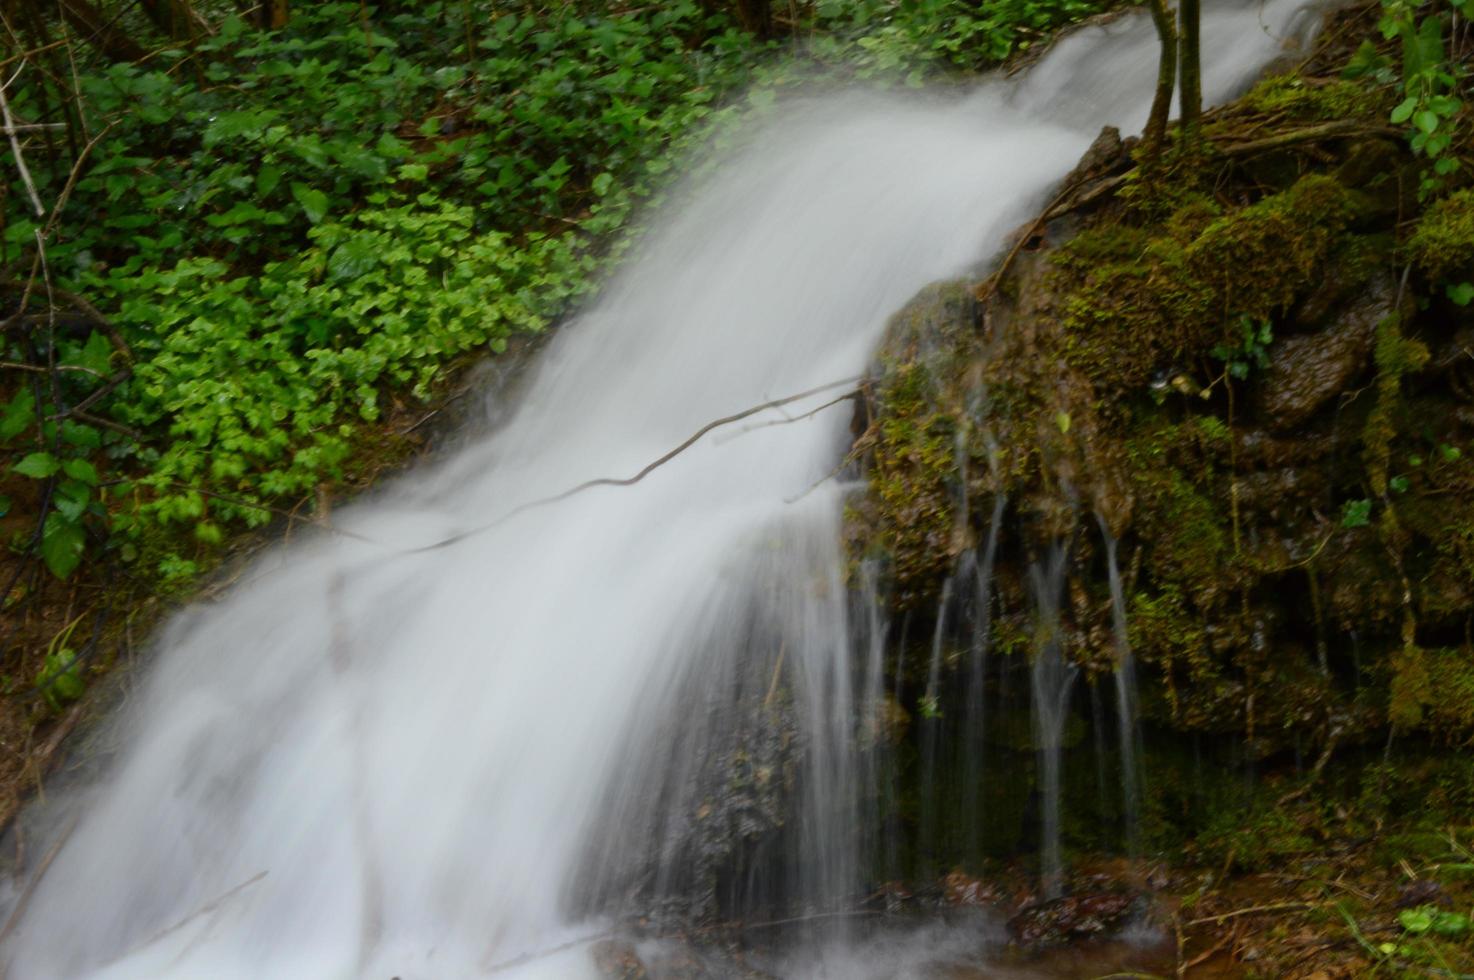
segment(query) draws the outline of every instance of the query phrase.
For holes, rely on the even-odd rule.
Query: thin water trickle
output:
[[[1137,693],[1134,659],[1129,639],[1125,594],[1117,556],[1117,544],[1104,519],[1096,516],[1105,543],[1109,584],[1112,602],[1112,616],[1116,658],[1113,673],[1116,695],[1116,706],[1125,834],[1129,854],[1135,858],[1141,854],[1139,773],[1141,753],[1138,728]]]
[[[1068,545],[1057,541],[1046,557],[1034,563],[1030,570],[1030,586],[1037,612],[1038,632],[1030,674],[1035,748],[1037,759],[1040,824],[1040,863],[1043,888],[1047,897],[1057,897],[1062,893],[1064,872],[1061,836],[1061,788],[1065,727],[1070,717],[1070,704],[1079,669],[1063,657],[1061,603],[1065,592]]]
[[[632,487],[599,487],[436,550],[405,554],[592,478],[633,474],[714,418],[863,372],[891,314],[931,280],[976,271],[1070,170],[1102,124],[1138,125],[1152,88],[1154,38],[1142,16],[1077,32],[1019,80],[988,80],[968,95],[844,93],[791,102],[698,186],[685,187],[596,305],[555,336],[513,417],[497,432],[334,516],[361,539],[322,536],[275,550],[221,602],[185,611],[165,630],[148,688],[119,724],[120,756],[108,777],[70,802],[79,819],[22,910],[0,957],[13,980],[196,980],[424,977],[577,980],[597,976],[586,940],[630,901],[691,892],[697,852],[675,841],[699,822],[701,782],[760,737],[734,704],[791,720],[798,759],[796,816],[772,878],[754,872],[713,900],[841,907],[864,885],[855,719],[879,686],[881,662],[873,651],[863,692],[852,685],[855,644],[839,531],[845,488],[825,479],[848,445],[847,414],[836,410],[695,445]],[[1297,28],[1296,0],[1211,4],[1204,21],[1205,91],[1216,100],[1243,84]],[[1059,870],[1058,735],[1074,672],[1051,643],[1034,668],[1047,775],[1046,868]],[[1042,610],[1058,609],[1063,550],[1047,558],[1036,592]],[[786,977],[882,975],[831,971],[822,953],[794,959]]]

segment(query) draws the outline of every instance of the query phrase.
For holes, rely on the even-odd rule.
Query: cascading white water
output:
[[[843,488],[824,480],[846,445],[844,410],[701,442],[631,487],[598,487],[439,549],[410,553],[590,478],[633,474],[708,421],[768,400],[862,373],[890,314],[928,281],[962,272],[989,256],[1071,167],[1103,123],[1140,126],[1155,70],[1154,38],[1142,17],[1075,33],[1018,82],[990,81],[966,97],[837,94],[787,106],[655,230],[592,310],[559,332],[515,417],[498,434],[334,517],[360,538],[322,536],[263,558],[223,603],[189,610],[167,630],[148,691],[126,720],[126,749],[112,776],[76,802],[80,820],[24,907],[3,956],[11,980],[110,978],[546,977],[570,980],[593,975],[581,918],[618,889],[630,857],[657,850],[684,780],[702,764],[704,692],[745,683],[744,658],[763,657],[791,686],[807,758],[801,852],[789,891],[819,905],[841,902],[858,883],[858,859],[842,826],[854,784],[866,782],[849,749],[856,707],[838,530]],[[1214,8],[1204,17],[1205,91],[1220,99],[1276,54],[1295,21],[1294,0]],[[866,977],[863,959],[829,966],[831,976]],[[829,400],[833,392],[790,406],[798,414]],[[804,960],[793,973],[827,969]]]

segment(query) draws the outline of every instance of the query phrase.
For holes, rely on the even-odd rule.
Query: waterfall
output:
[[[804,418],[842,388],[764,413],[720,440],[705,437],[633,486],[603,486],[501,518],[591,479],[632,475],[715,418],[863,373],[889,316],[930,280],[978,271],[1073,166],[1103,123],[1140,128],[1157,67],[1149,23],[1135,15],[1071,34],[1020,79],[988,79],[966,93],[829,93],[787,103],[700,183],[683,188],[594,306],[557,331],[513,416],[498,431],[334,514],[340,533],[301,540],[257,560],[222,601],[185,610],[164,630],[147,686],[119,723],[120,755],[105,779],[70,802],[78,819],[18,915],[2,957],[11,980],[392,977],[596,977],[586,939],[627,904],[693,894],[736,911],[769,902],[840,908],[862,888],[859,788],[868,780],[852,738],[867,697],[854,684],[855,634],[839,531],[846,485],[828,477],[848,445],[849,412],[836,405]],[[1204,14],[1204,92],[1219,99],[1243,85],[1298,27],[1293,0],[1215,5]],[[776,852],[755,847],[734,879],[719,874],[699,845],[713,766],[739,761],[752,810],[729,830],[758,839],[768,787],[792,782],[798,814]],[[1074,672],[1055,654],[1036,663],[1039,711],[1053,738]],[[1059,604],[1064,552],[1045,557],[1034,592],[1044,612]],[[1059,869],[1057,752],[1051,821],[1045,868]],[[869,976],[861,960],[825,975]]]

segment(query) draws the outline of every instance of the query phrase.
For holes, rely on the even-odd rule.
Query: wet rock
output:
[[[1374,338],[1376,324],[1392,311],[1392,292],[1390,284],[1382,282],[1348,306],[1329,327],[1312,334],[1292,336],[1270,346],[1270,362],[1259,387],[1258,409],[1267,427],[1284,432],[1301,425],[1353,382],[1366,369]]]
[[[605,940],[596,944],[592,949],[593,961],[600,976],[606,980],[649,980],[650,975],[633,944],[618,940]]]
[[[1061,186],[1068,187],[1107,174],[1130,162],[1118,127],[1105,125],[1070,174],[1061,182]]]
[[[1145,911],[1145,899],[1122,891],[1069,896],[1044,902],[1022,910],[1007,922],[1008,930],[1018,943],[1031,947],[1057,945],[1083,939],[1104,937],[1119,931]]]
[[[1315,467],[1286,467],[1246,474],[1238,478],[1237,483],[1241,513],[1261,516],[1288,530],[1293,521],[1301,517],[1310,505],[1330,507],[1330,493],[1325,474]]]
[[[959,871],[953,871],[942,878],[944,902],[952,906],[976,906],[993,904],[999,901],[1002,897],[998,889],[993,885]]]

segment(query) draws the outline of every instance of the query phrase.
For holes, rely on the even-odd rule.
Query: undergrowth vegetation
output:
[[[55,576],[69,577],[88,554],[105,548],[143,573],[185,580],[211,559],[231,528],[259,525],[288,508],[309,514],[315,489],[342,481],[365,424],[382,424],[386,403],[431,398],[463,354],[501,350],[513,334],[539,332],[589,292],[625,247],[637,207],[668,191],[678,162],[749,114],[769,111],[789,85],[818,76],[914,85],[930,73],[993,64],[1102,6],[1101,0],[1012,0],[984,7],[953,0],[816,2],[752,23],[751,10],[689,0],[634,8],[593,0],[547,8],[484,1],[460,3],[330,3],[260,15],[175,3],[185,27],[168,39],[127,4],[102,5],[113,26],[87,41],[74,22],[37,17],[9,25],[7,115],[21,128],[0,153],[5,208],[0,237],[0,298],[7,327],[0,376],[0,450],[6,454],[0,516],[14,509],[6,544],[42,559]]]

